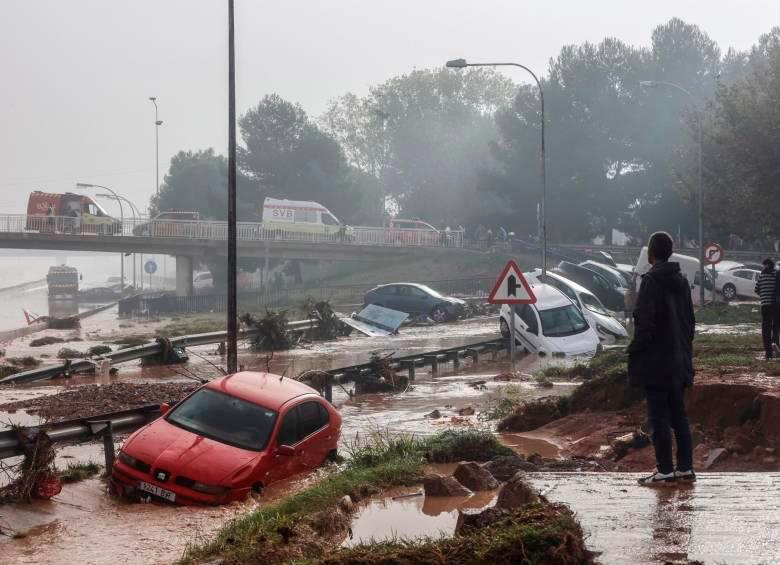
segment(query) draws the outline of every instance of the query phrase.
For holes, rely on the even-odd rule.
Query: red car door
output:
[[[329,453],[332,437],[334,432],[329,425],[329,414],[319,401],[313,400],[301,403],[298,407],[302,440],[299,445],[301,450],[302,462],[306,469],[315,469],[323,463]]]
[[[262,481],[265,484],[283,479],[298,472],[297,468],[302,467],[298,462],[299,457],[296,449],[296,455],[281,455],[276,453],[277,448],[282,445],[293,447],[300,441],[299,424],[299,419],[297,406],[289,406],[287,410],[283,410],[280,415],[280,423],[277,432],[276,437],[273,441],[271,451],[273,453],[270,467]]]

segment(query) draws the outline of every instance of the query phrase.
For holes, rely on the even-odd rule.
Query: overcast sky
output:
[[[144,209],[154,188],[154,109],[148,97],[157,95],[160,108],[160,159],[161,179],[173,154],[182,149],[214,148],[224,154],[227,143],[226,30],[226,0],[0,0],[0,209],[5,213],[24,213],[28,192],[37,189],[60,192],[72,189],[77,181],[109,185]],[[652,28],[675,16],[698,25],[722,46],[746,49],[780,20],[779,0],[553,0],[542,2],[505,0],[236,0],[237,40],[237,103],[240,114],[270,92],[301,103],[312,116],[321,113],[330,99],[349,91],[364,93],[370,85],[416,68],[431,68],[460,56],[473,60],[509,60],[521,62],[544,74],[549,60],[564,45],[614,36],[631,44],[648,44]]]

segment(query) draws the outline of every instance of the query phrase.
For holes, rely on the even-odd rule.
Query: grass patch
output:
[[[482,421],[500,420],[514,412],[517,407],[525,401],[526,392],[517,385],[509,384],[498,389],[496,396],[490,400],[486,409],[480,412],[478,419]]]
[[[761,319],[760,308],[758,304],[739,304],[733,305],[721,302],[707,305],[697,311],[696,316],[697,323],[706,324],[737,324],[760,323]]]
[[[356,501],[391,487],[412,485],[421,482],[426,458],[432,461],[486,460],[495,456],[514,453],[508,448],[502,447],[489,432],[467,431],[462,432],[448,431],[429,438],[420,439],[408,436],[392,437],[386,434],[371,434],[363,441],[357,441],[347,448],[349,459],[338,471],[330,473],[316,484],[273,505],[259,509],[230,522],[220,530],[214,539],[204,545],[188,548],[180,563],[205,561],[217,557],[228,562],[284,562],[294,556],[279,549],[285,545],[292,527],[317,514],[331,510],[343,496],[349,495]]]
[[[102,466],[93,462],[89,462],[85,463],[68,463],[67,467],[59,474],[60,480],[64,483],[72,483],[88,479],[98,474],[102,468]]]
[[[396,564],[440,564],[444,563],[456,565],[477,563],[516,564],[576,564],[592,562],[584,544],[582,530],[571,511],[563,505],[553,504],[535,504],[510,512],[504,517],[482,528],[471,528],[451,538],[414,540],[396,540],[359,545],[351,548],[339,549],[321,559],[307,562],[331,565],[358,565],[379,563]]]
[[[190,317],[178,318],[163,326],[156,331],[156,335],[167,338],[224,330],[226,326],[225,316],[219,317]]]
[[[425,441],[426,457],[430,462],[441,463],[461,461],[488,461],[498,456],[507,455],[514,455],[514,451],[498,442],[493,435],[487,432],[475,430],[468,430],[460,431],[448,430],[430,437]]]

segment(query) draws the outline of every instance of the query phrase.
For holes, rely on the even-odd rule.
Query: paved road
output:
[[[599,561],[605,564],[672,563],[692,562],[739,564],[780,564],[780,473],[702,473],[695,485],[676,488],[649,488],[636,485],[637,475],[618,473],[597,473],[587,474],[555,473],[534,476],[534,484],[542,490],[549,489],[548,498],[569,504],[576,513],[588,536],[587,543],[590,549],[601,553]]]

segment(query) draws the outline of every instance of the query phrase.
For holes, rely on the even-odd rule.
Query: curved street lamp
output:
[[[124,202],[129,205],[133,216],[134,226],[137,225],[137,220],[141,215],[136,206],[128,199],[120,195],[112,194],[96,194],[96,197],[114,200],[120,203]],[[136,265],[136,254],[133,253],[133,287],[135,292],[138,291]]]
[[[158,111],[157,98],[153,96],[148,99],[154,104],[155,112],[155,124],[156,128],[155,130],[156,152],[156,183],[155,194],[159,197],[159,190],[160,192],[159,183],[159,126],[163,125],[163,121],[158,119]],[[159,207],[159,201],[158,204]]]
[[[679,85],[674,83],[663,81],[640,81],[640,85],[646,88],[667,87],[675,89],[687,96],[694,107],[698,129],[698,230],[699,258],[700,264],[699,268],[700,286],[700,305],[704,307],[705,293],[704,243],[703,236],[703,212],[702,151],[703,129],[701,112],[696,99],[691,92]],[[713,298],[715,291],[713,279]]]
[[[118,194],[111,188],[101,185],[85,183],[77,183],[76,187],[80,189],[91,189],[98,188],[107,190],[112,194],[119,204],[120,210],[120,235],[123,235],[124,223],[124,219],[122,202]],[[124,272],[124,254],[120,253],[121,260],[120,265],[121,265],[120,270],[120,295],[124,294],[125,283]]]
[[[544,101],[544,94],[542,85],[536,74],[527,67],[521,64],[515,63],[468,63],[464,58],[447,61],[446,67],[459,69],[467,67],[504,66],[509,66],[521,68],[530,74],[535,81],[539,91],[540,99],[541,121],[541,137],[540,154],[541,168],[542,194],[540,210],[540,227],[542,274],[546,274],[547,239],[546,234],[546,169],[545,146],[545,124]]]

